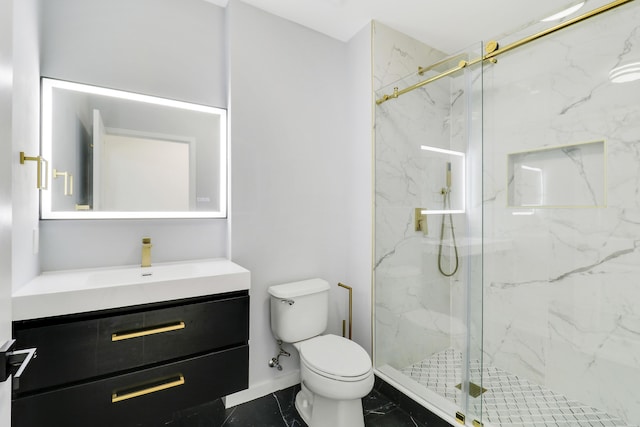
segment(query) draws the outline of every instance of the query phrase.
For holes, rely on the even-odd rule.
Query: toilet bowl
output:
[[[323,335],[328,323],[328,298],[329,284],[320,278],[302,281],[269,287],[271,315],[271,327],[275,337],[283,342],[292,344],[299,353],[300,359],[300,368],[301,390],[296,397],[295,406],[304,421],[311,427],[364,427],[364,419],[361,399],[373,389],[374,377],[371,360],[366,351],[356,343],[346,338],[330,334]]]
[[[372,390],[374,383],[374,376],[370,358],[364,349],[352,341],[336,335],[323,335],[293,344],[300,354],[302,389],[296,397],[296,408],[306,423],[313,427],[363,427],[364,423],[361,399]]]

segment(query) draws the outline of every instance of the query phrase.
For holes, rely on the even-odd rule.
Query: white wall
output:
[[[157,96],[221,107],[226,105],[226,92],[224,22],[224,9],[202,0],[68,0],[41,0],[43,16],[42,72],[44,76],[103,86]]]
[[[12,86],[13,61],[12,56],[13,0],[0,0],[0,346],[11,337],[11,265],[11,228],[12,224],[11,199],[11,172],[13,164],[18,162],[12,155]],[[6,426],[10,424],[11,392],[11,382],[0,383],[0,425]]]
[[[367,241],[358,246],[352,238],[361,238],[361,227],[366,227],[367,219],[353,231],[351,222],[356,216],[370,218],[365,195],[353,198],[353,190],[364,181],[360,178],[355,182],[356,173],[367,175],[370,162],[370,148],[359,154],[354,147],[353,114],[353,91],[349,84],[349,47],[345,44],[237,1],[232,1],[228,7],[230,99],[231,157],[232,173],[231,258],[252,271],[251,314],[250,386],[258,388],[298,369],[297,356],[283,360],[284,372],[268,368],[267,361],[278,353],[270,330],[268,286],[313,277],[322,277],[331,283],[333,301],[330,319],[330,332],[340,333],[342,314],[337,308],[347,297],[347,292],[337,287],[337,283],[351,280],[358,307],[368,304],[370,284],[366,273],[349,273],[352,263],[366,269],[359,256],[368,257]],[[358,325],[366,325],[371,314],[359,310]],[[368,329],[356,333],[367,347]],[[365,137],[366,141],[357,143],[358,147],[366,146],[371,137]],[[361,250],[366,253],[352,256],[352,252]],[[362,211],[354,215],[355,203]],[[371,190],[368,185],[360,191],[367,193]],[[368,165],[360,168],[358,162]]]
[[[20,165],[18,161],[20,151],[24,151],[27,156],[37,156],[39,152],[40,87],[39,60],[39,9],[37,0],[27,0],[14,3],[14,72],[13,79],[14,91],[13,128],[13,148],[11,156],[13,161],[12,198],[13,219],[12,230],[12,257],[13,263],[12,280],[14,288],[23,284],[37,275],[39,271],[39,256],[37,252],[37,244],[39,209],[39,192],[36,187],[36,162],[30,162]]]
[[[132,2],[124,0],[40,0],[42,11],[42,75],[50,77],[98,85],[225,108],[227,99],[224,9],[201,0],[139,0]],[[227,256],[227,220],[138,220],[60,221],[41,221],[41,267],[43,271],[139,263],[142,236],[151,236],[153,243],[153,262]]]
[[[349,196],[350,205],[343,212],[349,221],[348,231],[349,247],[347,254],[346,284],[354,288],[353,307],[353,339],[365,348],[371,356],[373,351],[372,344],[372,276],[373,238],[372,233],[373,211],[373,175],[372,166],[373,152],[372,129],[373,100],[372,79],[372,24],[368,24],[349,41],[347,46],[349,87],[352,100],[349,110],[349,124],[350,138],[346,147],[348,151],[345,155],[350,159]]]
[[[35,163],[19,164],[19,151],[25,151],[30,157],[38,154],[39,84],[38,61],[38,8],[35,0],[14,1],[2,0],[0,4],[0,160],[0,256],[0,346],[11,337],[11,302],[10,297],[13,283],[29,279],[37,274],[38,257],[33,254],[31,232],[38,227],[38,191],[35,187],[36,177]],[[10,425],[10,381],[0,384],[0,425]]]

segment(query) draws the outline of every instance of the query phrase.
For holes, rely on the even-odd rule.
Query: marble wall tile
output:
[[[640,257],[640,111],[637,107],[638,82],[625,85],[608,83],[608,71],[636,54],[640,61],[640,7],[631,4],[502,56],[498,63],[465,78],[483,83],[481,116],[467,115],[466,119],[482,121],[482,150],[478,149],[478,135],[463,120],[465,95],[459,80],[421,90],[376,108],[376,345],[377,361],[400,366],[444,345],[454,346],[452,320],[446,329],[438,326],[436,313],[465,323],[467,303],[482,310],[468,313],[471,350],[483,348],[485,361],[634,423],[640,423],[640,405],[631,387],[640,379],[640,347],[638,282]],[[483,255],[474,256],[469,244],[463,251],[462,267],[466,273],[450,281],[438,276],[433,250],[437,246],[440,217],[429,217],[430,235],[426,238],[412,232],[413,210],[417,204],[438,205],[443,165],[419,155],[418,143],[470,152],[473,158],[483,157],[480,173],[476,167],[467,216],[455,218],[459,240],[483,240]],[[509,155],[527,151],[604,140],[605,152],[588,164],[566,152],[584,186],[580,190],[568,179],[555,187],[560,200],[576,201],[573,192],[603,186],[593,192],[594,208],[509,208]],[[392,82],[404,87],[416,82],[406,75],[430,61],[417,57],[434,52],[381,25],[376,25],[375,73],[377,94],[387,93]],[[431,347],[420,341],[432,331]],[[388,348],[405,349],[401,356]],[[553,158],[544,167],[552,167]]]
[[[437,246],[433,244],[438,238],[441,216],[427,216],[428,236],[414,230],[415,208],[443,209],[440,190],[444,186],[446,161],[426,155],[420,145],[450,148],[451,123],[448,119],[450,107],[449,84],[416,90],[400,99],[384,103],[376,108],[375,135],[375,170],[376,240],[375,249],[376,317],[375,323],[376,347],[376,364],[403,367],[451,345],[448,333],[450,326],[431,321],[437,313],[449,314],[451,297],[449,282],[437,272]],[[374,82],[378,97],[393,90],[392,85],[407,87],[423,78],[415,74],[419,66],[427,66],[443,58],[444,54],[377,22],[374,26]]]
[[[608,82],[608,71],[618,63],[635,54],[640,59],[640,7],[631,4],[515,51],[485,71],[484,238],[510,240],[511,250],[507,253],[484,253],[484,353],[495,365],[635,424],[640,423],[640,404],[632,387],[640,377],[640,335],[637,327],[640,301],[637,285],[640,274],[640,220],[640,115],[637,106],[640,83],[616,84]],[[602,140],[606,143],[605,185],[606,207],[575,209],[515,209],[507,207],[508,154],[529,150]],[[564,191],[577,191],[568,186]]]

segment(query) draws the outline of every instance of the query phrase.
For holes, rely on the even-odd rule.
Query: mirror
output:
[[[58,80],[42,78],[42,156],[49,161],[49,189],[41,191],[41,218],[46,219],[146,218],[226,218],[227,180],[227,159],[226,110],[212,107]]]

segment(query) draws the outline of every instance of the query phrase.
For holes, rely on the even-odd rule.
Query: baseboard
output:
[[[230,408],[259,398],[280,390],[291,387],[300,383],[300,374],[299,370],[295,370],[295,371],[261,383],[252,385],[247,389],[230,395],[225,398],[225,408]]]

